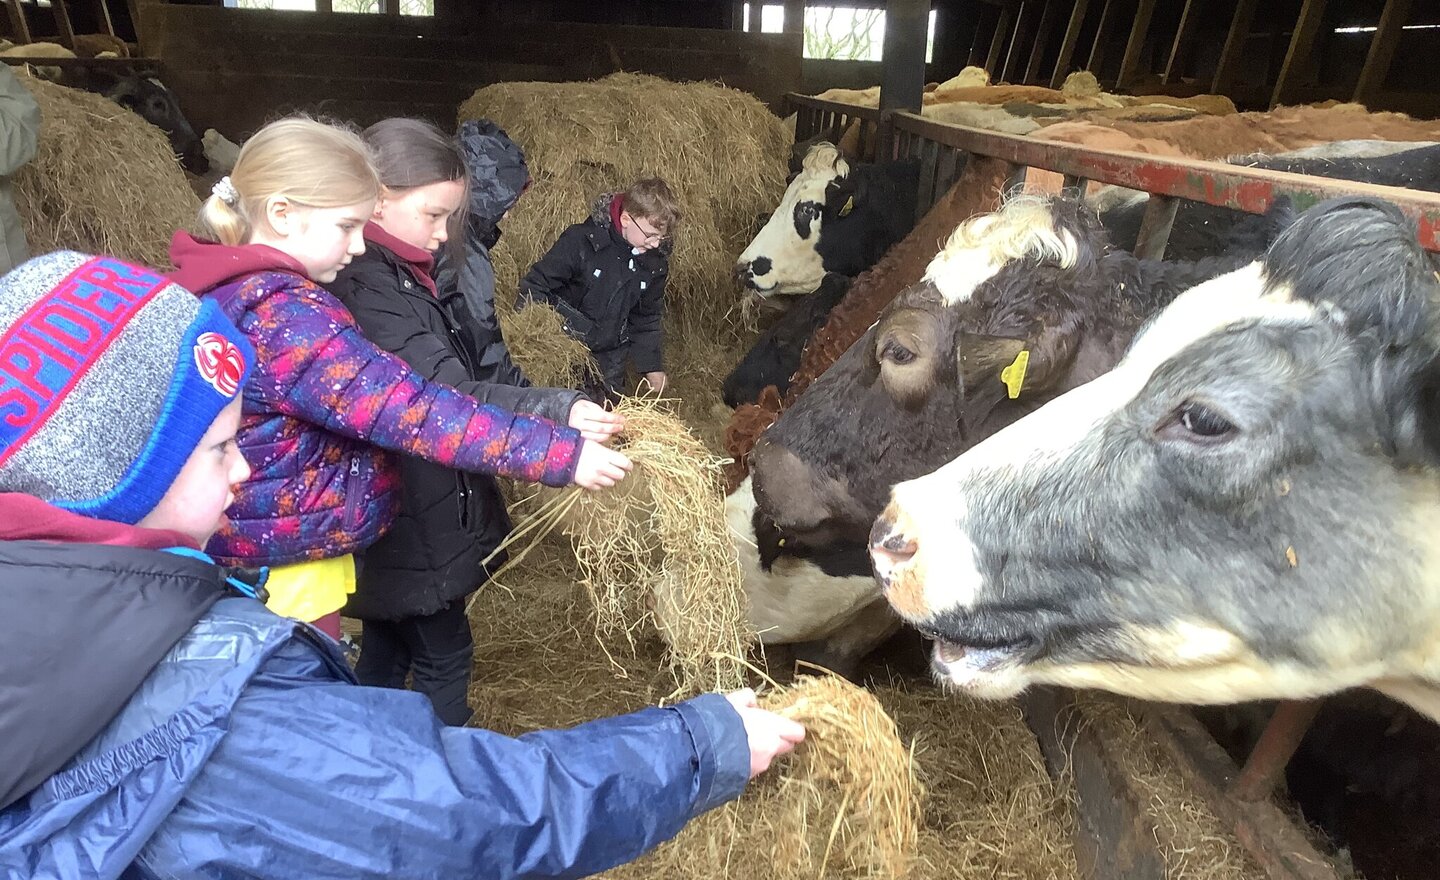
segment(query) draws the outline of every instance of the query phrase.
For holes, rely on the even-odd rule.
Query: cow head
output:
[[[899,485],[872,533],[872,557],[887,598],[900,614],[937,640],[933,666],[944,679],[976,695],[1004,698],[1035,682],[1101,688],[1150,699],[1203,703],[1317,695],[1367,683],[1440,718],[1440,401],[1440,278],[1399,211],[1374,199],[1325,202],[1303,215],[1260,260],[1186,291],[1144,329],[1117,368],[987,439],[935,473]]]
[[[1147,309],[1137,296],[1139,264],[1128,254],[1110,252],[1095,214],[1074,200],[1021,197],[1008,202],[999,212],[976,217],[959,227],[916,285],[901,293],[876,323],[761,436],[750,458],[759,506],[795,539],[819,544],[840,541],[865,542],[874,518],[888,500],[891,485],[936,469],[973,444],[1060,393],[1098,375],[1114,363]]]
[[[854,212],[860,210],[868,193],[861,174],[854,174],[834,144],[817,144],[812,147],[774,212],[741,256],[735,270],[746,286],[761,295],[786,294],[807,294],[817,288],[828,271],[857,276],[878,259],[873,247],[858,239],[845,247],[845,225],[861,229]],[[821,248],[822,229],[835,238]]]
[[[105,91],[106,97],[137,114],[166,133],[172,148],[186,170],[196,174],[203,174],[210,169],[201,140],[184,116],[174,93],[156,78],[131,75],[119,79]]]

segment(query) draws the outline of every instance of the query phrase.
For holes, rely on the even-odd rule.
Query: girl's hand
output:
[[[769,768],[774,758],[792,751],[805,738],[805,729],[800,723],[764,709],[759,708],[755,692],[747,687],[724,695],[740,715],[748,736],[750,752],[750,775],[752,779]]]
[[[623,454],[590,440],[584,440],[573,479],[573,484],[592,491],[612,487],[626,476],[633,466],[629,458]]]
[[[601,443],[608,443],[614,436],[622,431],[624,426],[624,418],[617,413],[609,411],[589,400],[579,400],[572,407],[568,416],[568,426],[579,431],[585,439]]]

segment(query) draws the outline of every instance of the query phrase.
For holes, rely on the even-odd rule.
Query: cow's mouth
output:
[[[935,632],[922,630],[923,634],[934,640],[932,664],[936,672],[952,682],[963,685],[979,677],[1024,665],[1037,654],[1039,642],[1030,636],[1007,640],[991,639],[969,643],[953,641]]]
[[[777,284],[772,284],[767,287],[762,287],[752,278],[748,278],[745,282],[745,286],[756,293],[763,298],[776,290]]]

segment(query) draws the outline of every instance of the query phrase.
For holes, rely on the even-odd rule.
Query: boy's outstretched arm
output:
[[[581,877],[627,862],[674,835],[691,818],[739,795],[751,771],[745,726],[727,698],[712,694],[666,709],[649,709],[560,731],[543,731],[513,739],[483,730],[442,727],[421,694],[340,684],[294,687],[286,669],[254,679],[233,709],[229,731],[184,800],[146,847],[140,861],[160,876],[232,876],[337,878],[472,877],[496,880]],[[223,835],[225,846],[185,847],[197,835]]]

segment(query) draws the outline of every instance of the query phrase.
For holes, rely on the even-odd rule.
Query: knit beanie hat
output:
[[[20,492],[38,497],[57,507],[98,519],[134,524],[155,508],[219,413],[239,394],[255,358],[253,347],[212,301],[202,300],[153,271],[112,258],[62,251],[31,259],[0,279],[0,492]]]

